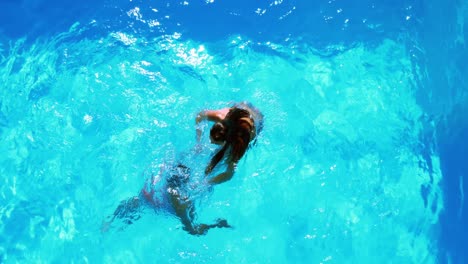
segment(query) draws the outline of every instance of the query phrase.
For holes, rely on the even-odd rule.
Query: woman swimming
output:
[[[194,220],[196,216],[194,202],[190,194],[190,180],[193,175],[190,168],[181,163],[175,165],[163,164],[158,175],[151,177],[145,184],[139,195],[122,202],[115,211],[110,220],[103,225],[103,230],[108,229],[110,225],[116,218],[123,219],[127,225],[140,218],[141,205],[147,205],[156,210],[163,210],[177,216],[181,221],[184,230],[193,235],[204,235],[210,228],[225,228],[232,227],[223,219],[219,219],[213,224],[196,224]],[[222,159],[226,159],[227,167],[226,171],[208,179],[208,186],[224,182],[232,178],[237,163],[245,153],[250,143],[262,129],[263,115],[255,108],[247,103],[239,103],[230,108],[203,111],[197,117],[197,124],[206,119],[216,122],[210,130],[211,141],[222,146],[212,158],[205,170],[205,176],[209,175]],[[197,130],[197,135],[200,140],[201,131]]]
[[[225,108],[217,110],[206,110],[199,113],[196,118],[197,130],[197,140],[200,140],[201,135],[201,131],[198,127],[199,123],[204,120],[212,121],[216,122],[210,130],[210,136],[211,142],[222,146],[212,158],[205,170],[206,175],[210,174],[223,158],[226,160],[227,166],[225,171],[209,179],[209,184],[218,184],[229,180],[232,178],[237,163],[244,155],[249,145],[256,137],[262,129],[263,123],[263,116],[260,111],[247,102],[243,102],[234,105],[229,108]]]

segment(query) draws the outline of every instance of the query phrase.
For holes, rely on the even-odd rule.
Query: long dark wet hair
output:
[[[224,120],[215,124],[210,131],[210,136],[218,141],[225,141],[224,145],[212,158],[205,170],[206,174],[210,173],[213,169],[222,159],[229,148],[230,150],[230,162],[237,163],[245,153],[248,147],[250,142],[253,138],[251,138],[252,132],[254,128],[254,124],[250,113],[246,110],[234,107],[229,111]]]

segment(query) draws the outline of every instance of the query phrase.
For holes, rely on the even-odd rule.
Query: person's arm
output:
[[[223,172],[212,178],[208,180],[209,183],[213,185],[222,183],[227,181],[231,179],[233,176],[235,170],[235,166],[236,166],[234,163],[230,162],[225,172]]]

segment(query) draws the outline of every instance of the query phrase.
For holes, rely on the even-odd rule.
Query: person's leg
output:
[[[170,193],[171,199],[170,199],[174,209],[175,213],[179,218],[184,227],[182,228],[190,234],[195,235],[205,235],[209,229],[214,228],[228,228],[232,227],[223,219],[218,219],[215,224],[195,224],[195,220],[196,216],[195,209],[193,202],[187,199],[181,200],[177,193]]]
[[[141,201],[140,197],[136,196],[132,197],[127,200],[122,201],[116,209],[114,213],[114,215],[113,219],[117,218],[122,219],[127,224],[132,224],[134,220],[135,221],[141,218],[140,211],[141,213]]]
[[[129,225],[141,218],[141,214],[142,208],[141,209],[142,202],[140,197],[136,196],[120,202],[120,203],[114,212],[113,215],[108,217],[109,220],[103,222],[101,229],[102,232],[105,232],[109,230],[113,222],[117,219],[121,220],[125,225]]]

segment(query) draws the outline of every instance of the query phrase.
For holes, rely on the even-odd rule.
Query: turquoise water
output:
[[[438,218],[443,206],[443,194],[440,189],[441,173],[439,155],[423,141],[433,140],[434,124],[417,103],[415,96],[419,70],[412,62],[413,51],[406,45],[408,36],[403,34],[369,43],[339,44],[320,49],[294,38],[281,43],[255,41],[240,34],[212,42],[200,42],[176,33],[148,39],[125,31],[110,32],[99,37],[82,36],[94,26],[76,24],[67,32],[30,43],[20,39],[2,47],[0,78],[8,89],[1,89],[0,120],[0,250],[0,262],[57,263],[279,263],[437,263]],[[249,100],[263,112],[266,122],[257,142],[240,162],[233,179],[200,196],[197,202],[198,222],[211,222],[220,217],[227,219],[234,229],[214,229],[200,237],[188,235],[174,216],[149,210],[135,223],[120,231],[101,232],[101,224],[122,200],[137,194],[149,173],[170,156],[187,151],[195,144],[195,116],[201,109],[225,107],[232,101]],[[206,151],[214,150],[205,139]]]

